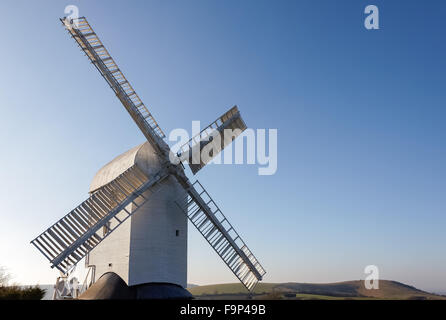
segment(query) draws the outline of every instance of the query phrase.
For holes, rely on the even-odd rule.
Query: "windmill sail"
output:
[[[236,105],[209,125],[185,144],[180,147],[179,156],[182,161],[187,161],[194,175],[209,162],[214,158],[228,145],[244,131],[247,128]],[[210,152],[203,152],[206,147]]]
[[[150,143],[159,151],[161,151],[164,155],[168,155],[169,148],[164,141],[165,135],[154,118],[117,65],[101,41],[87,21],[85,17],[81,17],[70,22],[68,18],[60,19],[69,33],[75,40],[112,89]]]
[[[184,203],[184,201],[177,203],[190,220],[231,270],[247,289],[251,291],[262,278],[266,272],[227,219],[201,184],[197,181],[188,189],[187,202],[187,206],[182,206],[178,203]]]
[[[137,210],[133,209],[129,213],[125,208],[131,203],[137,208],[141,207],[149,198],[144,192],[150,189],[150,196],[161,188],[161,182],[166,176],[157,175],[150,179],[135,165],[128,169],[114,180],[100,188],[85,201],[45,231],[31,242],[51,263],[51,267],[55,267],[65,274],[73,267],[108,235]],[[99,232],[104,226],[108,231],[104,233]],[[109,223],[114,219],[113,228]]]

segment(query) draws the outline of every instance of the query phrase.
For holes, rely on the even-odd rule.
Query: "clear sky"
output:
[[[143,136],[104,81],[64,30],[58,18],[63,16],[65,5],[74,4],[89,21],[166,133],[176,128],[190,128],[192,119],[208,123],[237,103],[249,128],[278,128],[278,172],[272,176],[259,176],[254,165],[216,165],[205,168],[197,176],[238,230],[268,272],[264,280],[268,282],[331,282],[364,278],[364,266],[372,264],[378,266],[381,278],[401,281],[425,290],[446,291],[446,190],[445,151],[446,52],[444,15],[446,4],[442,1],[214,1],[11,1],[1,1],[0,100],[1,165],[0,170],[0,264],[8,267],[20,283],[53,283],[57,274],[29,241],[85,199],[91,180],[98,169],[117,155],[144,141]],[[189,248],[189,282],[199,284],[235,282],[235,278],[199,234],[190,225]],[[364,29],[364,7],[376,4],[380,11],[380,30]]]

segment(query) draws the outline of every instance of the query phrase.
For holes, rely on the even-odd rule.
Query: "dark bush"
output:
[[[44,297],[46,289],[42,289],[38,286],[18,287],[20,286],[0,286],[0,300],[40,300]]]

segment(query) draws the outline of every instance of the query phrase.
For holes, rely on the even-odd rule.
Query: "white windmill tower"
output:
[[[236,105],[183,146],[177,154],[173,155],[165,140],[165,135],[121,71],[85,18],[81,17],[73,21],[66,18],[61,19],[64,26],[113,90],[148,141],[122,154],[100,169],[91,183],[89,198],[30,242],[50,261],[51,265],[66,274],[85,256],[87,265],[95,269],[95,279],[107,274],[118,275],[133,291],[133,298],[182,296],[178,293],[158,295],[154,291],[165,285],[172,285],[185,291],[187,276],[187,219],[191,221],[211,246],[248,290],[252,290],[266,272],[204,188],[198,181],[191,183],[185,174],[182,162],[187,162],[194,175],[246,128]],[[212,146],[208,159],[197,158],[208,146]],[[221,134],[222,139],[212,139],[217,133]],[[232,129],[233,133],[229,136],[224,129]]]

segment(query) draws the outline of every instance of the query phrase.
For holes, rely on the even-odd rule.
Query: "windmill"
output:
[[[171,284],[185,288],[187,277],[187,221],[191,222],[244,286],[251,292],[266,272],[253,254],[208,193],[198,180],[193,183],[186,176],[183,163],[187,163],[194,175],[247,128],[236,105],[191,139],[174,154],[167,145],[165,135],[154,118],[117,65],[84,16],[76,19],[60,18],[65,28],[109,85],[148,141],[117,157],[98,171],[90,187],[90,197],[30,242],[50,261],[52,268],[56,267],[63,274],[68,274],[81,259],[86,258],[86,265],[95,269],[95,277],[114,272],[129,286],[141,286],[158,283]],[[214,147],[205,159],[197,158],[210,145]],[[225,129],[232,129],[232,135],[227,135]],[[213,139],[217,134],[221,134],[222,139]]]

